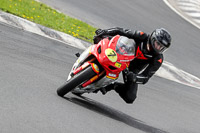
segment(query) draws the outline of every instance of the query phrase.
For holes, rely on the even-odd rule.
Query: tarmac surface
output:
[[[148,133],[199,133],[200,111],[200,90],[174,82],[154,76],[147,85],[139,85],[138,97],[132,105],[127,104],[113,91],[105,95],[97,94],[84,94],[82,98],[71,94],[62,99],[56,95],[56,89],[64,83],[73,63],[76,59],[74,53],[83,51],[82,50],[65,44],[61,42],[44,37],[40,35],[17,28],[4,23],[0,21],[0,67],[1,71],[0,90],[1,95],[0,100],[1,105],[0,108],[0,132],[5,133],[15,132],[16,133],[26,132],[33,133],[55,133],[53,132],[62,133],[66,132],[75,133],[79,132],[86,133],[112,133],[117,132],[130,133],[134,132],[139,133],[147,132]],[[85,0],[84,2],[77,0],[73,0],[57,1],[50,0],[43,1],[61,11],[81,19],[99,27],[105,28],[117,26],[129,28],[138,29],[149,32],[158,27],[164,27],[170,31],[173,37],[173,43],[172,48],[165,53],[165,60],[184,70],[200,78],[200,73],[198,69],[200,65],[198,56],[200,48],[199,43],[200,30],[186,21],[172,11],[163,1],[157,0],[152,0],[146,1],[142,0],[130,1],[129,0],[116,2],[104,0]]]

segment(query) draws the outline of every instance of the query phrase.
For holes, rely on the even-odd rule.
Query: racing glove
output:
[[[123,75],[124,81],[125,83],[129,83],[128,84],[133,82],[134,83],[140,84],[144,84],[148,82],[149,78],[146,76],[140,74],[136,74],[130,71],[123,71]]]
[[[96,44],[102,39],[102,36],[105,32],[105,30],[99,29],[98,28],[95,32],[96,35],[93,37],[93,41],[95,45]]]
[[[128,71],[123,71],[123,76],[124,82],[130,84],[128,83],[136,82],[137,79],[136,74],[132,73],[134,72]]]
[[[148,82],[149,78],[149,77],[142,75],[136,75],[136,78],[135,83],[140,84],[146,84]],[[134,82],[134,81],[133,80],[133,82]]]
[[[106,31],[101,29],[97,29],[95,32],[96,36],[103,36],[101,35],[105,34]]]
[[[94,36],[93,39],[94,44],[96,44],[100,42],[102,38],[98,36]]]

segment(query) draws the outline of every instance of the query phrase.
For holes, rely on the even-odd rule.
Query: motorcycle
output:
[[[130,63],[135,57],[135,41],[124,36],[117,35],[113,37],[107,37],[101,40],[98,44],[92,45],[83,52],[76,61],[71,70],[69,74],[67,82],[62,86],[57,89],[57,94],[62,97],[66,94],[70,92],[81,95],[81,94],[85,93],[89,93],[96,92],[102,88],[110,84],[116,82],[114,81],[118,79],[120,73],[125,70],[128,71],[128,68]]]

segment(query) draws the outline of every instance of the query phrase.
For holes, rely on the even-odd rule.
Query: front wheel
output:
[[[62,97],[69,92],[79,85],[85,81],[89,80],[90,79],[96,75],[96,74],[93,70],[91,66],[88,67],[79,73],[74,76],[70,79],[62,86],[57,89],[57,94]]]

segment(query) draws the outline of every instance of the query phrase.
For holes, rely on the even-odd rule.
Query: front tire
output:
[[[88,67],[79,73],[74,76],[70,79],[62,86],[57,89],[57,94],[62,97],[69,92],[79,85],[85,81],[86,81],[95,76],[96,74],[93,70],[91,66]]]

